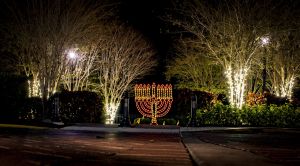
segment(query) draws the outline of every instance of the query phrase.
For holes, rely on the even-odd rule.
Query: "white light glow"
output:
[[[115,119],[118,108],[120,104],[121,103],[108,103],[110,104],[106,105],[107,114],[106,114],[107,116],[105,124],[113,124]]]
[[[242,106],[244,103],[244,93],[246,85],[245,82],[248,71],[248,68],[245,67],[240,69],[232,70],[231,66],[229,66],[225,71],[225,75],[227,79],[227,82],[229,86],[229,100],[232,105],[238,108],[242,108]]]
[[[157,124],[157,119],[158,117],[162,117],[164,116],[170,111],[173,100],[172,93],[172,85],[170,84],[160,84],[156,85],[154,82],[152,85],[148,84],[136,84],[134,88],[135,94],[135,98],[136,106],[138,110],[143,116],[147,117],[151,117],[151,124],[154,124],[153,125]]]
[[[293,88],[294,88],[295,77],[293,76],[292,76],[289,78],[283,79],[279,89],[277,86],[274,87],[275,91],[275,95],[279,97],[287,97],[290,101],[292,97]]]
[[[261,45],[263,46],[268,45],[270,41],[269,37],[262,37],[261,40]]]
[[[37,77],[33,77],[33,80],[32,81],[28,80],[28,97],[39,97],[43,96],[41,94],[40,87],[40,83]]]
[[[71,59],[76,59],[77,58],[77,54],[73,51],[69,51],[68,53],[68,57]]]

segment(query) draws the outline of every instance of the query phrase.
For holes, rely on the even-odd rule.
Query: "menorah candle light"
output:
[[[160,84],[156,85],[154,82],[152,85],[148,84],[136,84],[134,88],[135,92],[135,98],[136,106],[138,110],[143,116],[147,117],[151,117],[151,124],[153,125],[157,125],[157,118],[165,116],[170,110],[173,99],[172,94],[172,85],[170,84]]]

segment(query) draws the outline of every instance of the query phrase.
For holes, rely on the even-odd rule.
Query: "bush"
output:
[[[228,100],[224,94],[215,94],[203,91],[194,91],[187,89],[178,89],[173,91],[173,97],[172,110],[167,116],[172,117],[179,120],[180,122],[180,126],[187,126],[189,122],[190,118],[191,102],[191,98],[193,95],[197,96],[197,103],[196,107],[197,109],[206,110],[210,110],[212,106],[216,103],[219,103],[228,104]]]
[[[42,119],[43,103],[41,98],[36,97],[34,98],[29,98],[25,99],[24,104],[22,108],[19,113],[19,119],[22,121],[38,121]]]
[[[198,125],[203,125],[225,126],[237,126],[241,124],[240,119],[239,110],[231,107],[229,105],[217,104],[211,108],[211,110],[204,109],[200,109],[196,111],[196,120]]]
[[[217,104],[209,110],[205,109],[201,109],[197,110],[196,115],[197,124],[200,126],[250,126],[273,127],[300,127],[300,109],[297,109],[291,105],[287,104],[279,106],[271,104],[272,105],[266,105],[266,104],[249,107],[245,106],[240,110],[227,105]]]
[[[52,96],[49,100],[50,108],[50,112],[52,120],[57,120],[57,117],[65,123],[93,123],[97,122],[98,123],[103,123],[104,121],[103,104],[103,98],[95,93],[94,92],[82,91],[73,92],[63,91],[65,92],[58,93]],[[55,104],[55,98],[59,98],[59,117],[56,116],[56,113],[54,112]]]
[[[144,118],[140,118],[140,124],[150,124],[151,123],[151,119],[150,118],[146,118],[142,117]]]

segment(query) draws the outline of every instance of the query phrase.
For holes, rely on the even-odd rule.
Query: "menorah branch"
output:
[[[152,85],[148,84],[136,84],[135,87],[135,99],[136,105],[138,110],[143,116],[151,118],[151,124],[153,125],[157,125],[157,119],[158,117],[162,117],[164,116],[170,111],[173,99],[172,94],[172,85],[170,84],[165,84],[167,85],[160,84],[156,85],[154,82]]]

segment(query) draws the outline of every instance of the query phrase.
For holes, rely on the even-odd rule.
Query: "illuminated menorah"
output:
[[[157,84],[153,83],[152,86],[149,84],[136,84],[135,87],[135,100],[138,111],[144,116],[147,117],[151,117],[151,124],[153,125],[157,125],[157,118],[165,116],[170,110],[173,99],[172,96],[172,86],[171,84],[167,84],[165,85],[161,84],[155,85]]]

